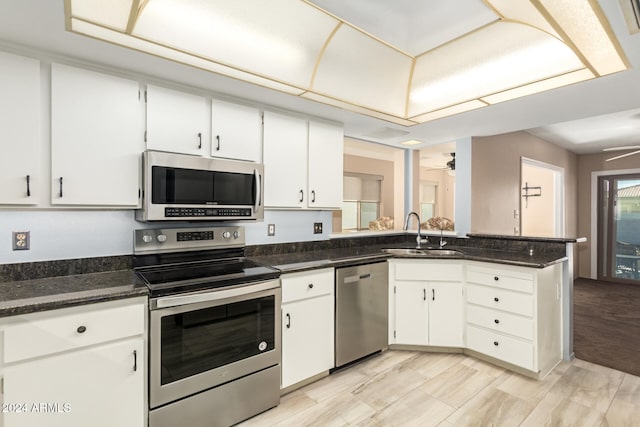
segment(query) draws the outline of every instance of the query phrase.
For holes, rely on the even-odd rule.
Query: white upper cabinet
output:
[[[308,169],[308,189],[309,193],[308,207],[341,209],[343,200],[343,149],[344,139],[342,127],[325,123],[309,121]]]
[[[296,208],[306,207],[307,193],[307,147],[308,127],[306,119],[298,118],[265,111],[264,116],[264,151],[263,155],[265,180],[265,207]]]
[[[46,201],[48,179],[45,175],[45,166],[43,162],[43,156],[41,128],[41,89],[40,62],[33,59],[0,52],[0,153],[0,204],[21,205],[35,205]]]
[[[341,127],[278,114],[266,111],[264,115],[263,159],[265,166],[265,206],[275,208],[339,209],[342,205],[343,155],[343,132]]]
[[[138,82],[109,75],[52,63],[51,102],[51,128],[52,184],[51,203],[57,205],[83,205],[137,207],[139,203],[140,179],[140,156],[144,148],[143,135],[143,114]]]
[[[208,99],[204,97],[151,85],[147,85],[146,94],[146,140],[148,149],[155,150],[200,155],[207,154],[210,140],[208,112]]]
[[[262,161],[262,136],[261,115],[258,109],[251,107],[213,99],[212,104],[212,131],[211,156],[258,162]]]

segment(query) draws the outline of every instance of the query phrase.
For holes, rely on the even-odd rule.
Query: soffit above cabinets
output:
[[[66,0],[65,5],[66,29],[209,71],[407,126],[483,107],[508,100],[629,69],[628,62],[598,4],[591,0],[462,0],[456,2],[399,0],[392,2],[377,0],[250,0],[236,1],[214,0]]]

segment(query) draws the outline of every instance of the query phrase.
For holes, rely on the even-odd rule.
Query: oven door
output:
[[[280,315],[281,291],[279,281],[273,280],[227,289],[159,298],[151,301],[150,324],[150,408],[154,408],[200,392],[241,377],[279,364],[281,356]]]

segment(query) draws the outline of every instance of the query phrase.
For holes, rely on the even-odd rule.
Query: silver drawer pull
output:
[[[80,334],[84,333],[86,330],[87,329],[86,326],[80,326],[77,328],[77,332]]]

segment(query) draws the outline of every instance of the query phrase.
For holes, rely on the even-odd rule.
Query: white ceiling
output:
[[[89,64],[109,70],[128,70],[132,76],[152,80],[169,81],[260,104],[344,122],[346,136],[392,145],[408,139],[417,139],[428,145],[474,136],[484,136],[529,129],[534,134],[578,153],[596,152],[607,146],[640,143],[640,34],[630,36],[618,0],[598,0],[631,65],[631,70],[588,81],[410,127],[405,127],[239,81],[64,31],[64,0],[0,0],[0,48],[21,53],[30,52],[41,57],[44,52],[53,59]],[[455,2],[397,0],[316,0],[318,5],[350,21],[376,36],[413,53],[423,51],[491,17],[487,15],[483,0],[456,0],[455,8],[442,6]]]

